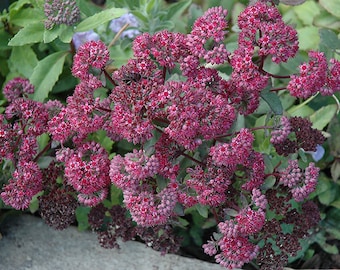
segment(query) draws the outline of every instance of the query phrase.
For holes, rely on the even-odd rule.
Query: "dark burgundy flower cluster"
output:
[[[101,203],[92,208],[88,216],[88,221],[93,231],[97,232],[99,242],[102,247],[107,248],[119,248],[119,245],[117,241],[119,239],[126,241],[132,240],[136,235],[136,228],[133,226],[131,218],[127,217],[126,209],[118,205],[116,205],[111,208],[107,208]]]
[[[306,151],[316,151],[317,145],[321,145],[325,140],[325,138],[319,130],[312,128],[312,123],[308,119],[300,117],[293,117],[288,119],[286,116],[281,117],[281,122],[277,129],[274,129],[272,132],[271,142],[275,148],[278,154],[286,156],[292,153],[295,153],[301,148]]]

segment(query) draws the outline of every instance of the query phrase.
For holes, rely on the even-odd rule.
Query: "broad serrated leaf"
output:
[[[38,23],[33,23],[28,25],[23,28],[9,41],[8,45],[11,46],[20,46],[28,44],[36,43],[44,41],[43,40],[43,39],[45,28],[44,24],[41,22],[36,22]]]
[[[336,33],[335,34],[332,30],[326,29],[320,29],[319,32],[320,38],[322,43],[327,47],[332,50],[340,49],[340,41]]]
[[[62,52],[57,52],[50,55],[40,61],[33,71],[33,73],[30,78],[30,82],[35,86],[35,92],[33,96],[34,100],[42,102],[48,95],[57,81],[63,69],[63,64],[64,66],[65,59],[69,52],[61,51]]]
[[[22,8],[24,9],[20,9],[19,11],[12,14],[10,20],[11,24],[17,25],[18,26],[24,27],[29,24],[41,22],[46,18],[42,10],[41,10],[34,8]]]
[[[305,27],[297,29],[298,36],[299,42],[299,48],[302,50],[317,50],[320,40],[318,33],[318,28],[313,26],[309,26]],[[314,38],[309,38],[312,37]]]
[[[337,17],[333,16],[326,11],[324,9],[319,15],[314,18],[313,23],[316,26],[322,28],[327,28],[332,29],[338,31],[340,28],[340,21]]]
[[[316,129],[321,130],[328,125],[335,115],[337,110],[337,105],[335,104],[329,104],[331,105],[324,106],[322,107],[311,115],[310,118],[311,122],[313,123],[312,127]]]
[[[278,115],[282,115],[283,111],[283,107],[281,103],[280,99],[276,93],[268,91],[270,90],[268,89],[266,89],[262,91],[260,95],[261,95],[262,99],[267,103],[273,112],[273,113]]]
[[[35,53],[32,49],[30,45],[26,45],[22,46],[17,46],[13,47],[9,61],[9,64],[11,71],[16,71],[23,75],[24,77],[29,78],[31,75],[38,62],[38,60]]]
[[[338,18],[340,18],[340,1],[338,0],[320,0],[319,2],[321,6],[325,8],[328,12],[332,14]]]
[[[75,29],[76,32],[82,32],[91,30],[111,20],[119,17],[127,13],[127,10],[119,8],[111,8],[98,13],[92,16],[85,19],[81,22],[79,23]]]
[[[304,5],[298,6],[294,8],[294,11],[303,24],[307,26],[312,25],[313,19],[313,18],[319,14],[320,14],[320,6],[313,1],[307,1]]]
[[[44,34],[44,43],[49,43],[56,39],[62,32],[63,30],[60,25],[56,25],[51,29],[49,30],[45,29]]]
[[[71,27],[69,27],[65,25],[65,28],[64,26],[63,30],[59,36],[59,39],[64,43],[70,43],[73,37],[74,31],[73,33],[73,28]]]

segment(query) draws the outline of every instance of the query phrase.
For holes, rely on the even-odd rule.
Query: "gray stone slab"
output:
[[[219,265],[171,254],[162,256],[157,252],[141,243],[132,241],[120,243],[121,249],[107,249],[101,248],[97,241],[96,233],[88,232],[79,232],[74,226],[63,231],[57,231],[49,227],[39,218],[28,215],[21,215],[12,218],[5,226],[5,230],[0,241],[0,270],[72,270],[76,269],[87,270],[161,270],[219,270],[223,269]]]

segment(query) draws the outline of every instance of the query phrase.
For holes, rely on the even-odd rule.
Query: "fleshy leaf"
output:
[[[44,24],[41,22],[36,22],[38,23],[33,23],[28,25],[23,28],[9,41],[8,45],[11,46],[20,46],[33,43],[42,42],[44,34],[45,28]]]
[[[69,52],[61,51],[62,52],[57,52],[50,55],[40,61],[39,61],[38,65],[34,68],[33,73],[30,78],[30,82],[35,86],[35,91],[33,99],[37,101],[43,101],[48,95],[57,81],[59,76],[62,72],[64,63],[66,57]]]
[[[339,18],[340,18],[340,1],[338,0],[320,0],[319,2],[321,6],[325,8],[328,12]]]
[[[29,45],[26,45],[22,46],[17,46],[13,47],[9,62],[10,69],[13,71],[17,71],[25,77],[29,78],[31,75],[33,70],[36,66],[38,62],[38,60],[35,53]]]
[[[76,28],[75,29],[76,32],[82,32],[91,30],[113,19],[117,18],[121,16],[127,12],[125,9],[117,8],[111,8],[98,13],[92,16],[87,18],[78,24]]]
[[[269,91],[269,89],[266,89],[261,92],[261,96],[266,102],[274,113],[278,115],[281,115],[283,112],[283,108],[280,99],[277,94]]]

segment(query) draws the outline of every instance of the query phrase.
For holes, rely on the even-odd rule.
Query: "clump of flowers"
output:
[[[44,11],[47,18],[45,22],[45,28],[47,29],[51,29],[56,25],[66,24],[67,25],[73,25],[77,23],[80,19],[80,11],[75,0],[46,0],[44,6]]]
[[[281,269],[300,248],[297,238],[304,238],[319,219],[317,207],[306,200],[316,187],[319,170],[314,163],[303,164],[294,155],[301,149],[314,152],[325,140],[321,132],[313,128],[310,120],[300,117],[281,116],[279,125],[251,128],[238,124],[239,115],[250,115],[258,109],[261,94],[275,76],[262,69],[266,58],[277,64],[294,57],[298,49],[297,32],[285,23],[272,1],[258,1],[241,12],[238,19],[239,33],[238,46],[234,52],[229,52],[224,44],[227,33],[227,11],[220,7],[213,7],[196,20],[189,34],[175,33],[165,30],[153,34],[143,33],[135,38],[132,47],[134,57],[110,75],[105,69],[109,62],[109,50],[102,40],[92,40],[80,45],[73,59],[72,73],[79,81],[72,95],[68,96],[65,105],[53,100],[45,104],[27,99],[34,89],[26,79],[16,78],[5,86],[4,93],[9,103],[4,115],[0,115],[0,159],[12,161],[13,168],[12,177],[1,193],[2,200],[16,209],[26,209],[34,195],[41,192],[39,198],[41,214],[48,224],[58,229],[64,229],[74,221],[75,208],[79,205],[91,207],[88,223],[97,234],[101,245],[106,248],[118,247],[117,238],[128,240],[138,237],[148,245],[164,253],[178,251],[180,238],[173,233],[175,225],[187,209],[206,210],[213,216],[218,233],[203,245],[204,252],[215,257],[216,261],[227,269],[232,269],[256,260],[262,269]],[[327,95],[339,90],[339,62],[333,59],[329,67],[323,53],[310,52],[310,62],[300,66],[300,75],[292,75],[286,89],[295,97],[306,98],[318,92]],[[45,5],[46,14],[49,18],[48,29],[59,23],[73,24],[79,17],[73,1],[47,1]],[[271,143],[269,150],[281,160],[274,166],[267,166],[267,162],[273,162],[270,155],[256,146],[254,130],[269,129],[267,141]],[[133,150],[121,149],[117,153],[105,148],[99,133],[116,142],[131,143]],[[49,155],[53,161],[47,170],[42,170],[37,163],[44,154]],[[228,78],[216,69],[216,65],[227,65],[232,70]],[[37,137],[48,134],[51,140],[42,150]],[[68,21],[60,21],[60,16],[53,13],[57,5],[63,15],[68,14]],[[283,233],[280,221],[293,227],[291,234]],[[105,88],[108,95],[99,97],[95,91]],[[269,177],[273,178],[273,186],[263,185]],[[116,195],[120,198],[113,202],[109,201]],[[273,218],[267,219],[268,212],[273,213]]]

